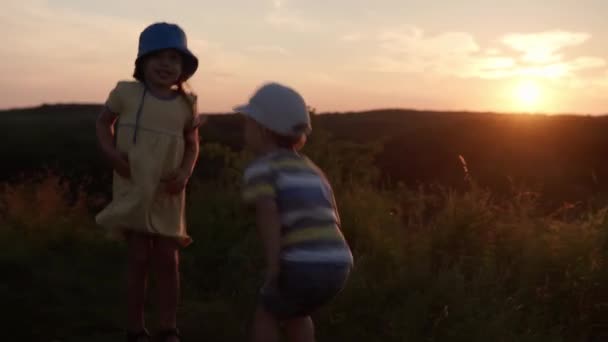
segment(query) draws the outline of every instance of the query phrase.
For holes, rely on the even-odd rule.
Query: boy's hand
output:
[[[122,177],[128,179],[130,179],[131,176],[130,167],[127,154],[122,153],[117,155],[119,156],[114,158],[114,164],[113,166],[115,171]]]
[[[279,272],[278,267],[269,267],[266,272],[266,280],[269,281],[274,281],[278,278]]]
[[[163,184],[164,182],[165,189],[169,194],[176,195],[181,193],[185,188],[188,182],[190,176],[189,173],[180,168],[176,170],[171,173],[166,177],[162,179]]]
[[[272,198],[261,198],[256,201],[256,225],[261,239],[264,246],[266,263],[265,286],[271,286],[276,285],[277,280],[280,270],[280,240],[281,222],[276,201]]]
[[[262,288],[267,290],[276,289],[278,285],[277,286],[278,280],[278,272],[275,272],[268,270],[265,278],[264,283]]]

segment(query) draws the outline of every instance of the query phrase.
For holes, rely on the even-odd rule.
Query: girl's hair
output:
[[[193,119],[195,118],[198,113],[196,97],[196,95],[192,89],[189,85],[185,80],[180,80],[177,85],[177,89],[178,93],[182,95],[182,96],[190,106],[192,111],[192,115]]]
[[[142,70],[144,70],[143,66],[147,57],[148,56],[144,56],[136,61],[135,66],[134,72],[133,73],[133,77],[137,80],[143,83],[145,82],[144,71]]]
[[[191,106],[193,118],[198,114],[196,96],[191,87],[187,83],[184,76],[181,75],[176,84],[177,90],[179,94],[183,96],[187,103]],[[144,65],[146,60],[148,56],[144,56],[136,61],[134,70],[133,77],[140,82],[145,83],[144,70]]]

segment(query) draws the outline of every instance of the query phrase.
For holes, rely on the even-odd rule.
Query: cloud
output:
[[[257,45],[247,48],[247,51],[256,53],[271,54],[277,55],[288,56],[292,55],[291,52],[284,48],[279,46],[273,45]]]
[[[499,55],[501,54],[501,50],[497,48],[488,48],[483,52],[487,55],[494,56]]]
[[[428,72],[442,74],[457,74],[467,67],[471,54],[476,53],[481,49],[470,34],[462,32],[447,32],[432,36],[426,36],[423,31],[417,28],[406,27],[393,30],[388,30],[378,33],[377,40],[382,54],[374,57],[374,67],[375,71],[412,73],[419,72]]]
[[[460,32],[448,32],[429,37],[425,36],[423,30],[416,28],[405,28],[398,30],[390,30],[379,33],[380,46],[389,51],[410,53],[415,47],[420,55],[436,56],[439,52],[449,55],[461,55],[479,51],[479,47],[470,33]]]
[[[206,79],[219,80],[224,80],[233,76],[246,70],[250,62],[249,58],[240,52],[227,49],[221,44],[198,38],[189,39],[189,47],[199,55],[200,69],[200,76]]]
[[[562,59],[561,55],[556,53],[565,48],[582,44],[590,38],[590,35],[586,33],[559,31],[549,31],[545,32],[524,34],[520,33],[514,33],[505,35],[501,40],[501,42],[514,50],[523,53],[522,57],[522,61],[529,63],[539,63],[539,64],[556,62]]]
[[[0,71],[4,75],[3,80],[14,84],[28,85],[33,89],[49,88],[50,92],[58,92],[58,84],[82,83],[95,79],[95,83],[106,82],[122,73],[130,74],[136,52],[138,31],[143,27],[143,23],[126,21],[116,18],[110,18],[98,15],[84,16],[71,10],[49,7],[45,1],[9,1],[3,4],[3,10],[0,14],[0,20],[3,24],[4,35],[0,55],[12,62],[0,64]],[[88,87],[77,87],[79,92],[85,92]]]
[[[602,58],[593,56],[576,56],[566,60],[561,53],[563,49],[582,44],[590,38],[590,34],[564,31],[552,31],[526,34],[516,33],[504,35],[499,41],[503,46],[491,46],[481,47],[469,32],[446,32],[430,35],[416,27],[402,27],[377,33],[375,40],[379,53],[371,58],[371,63],[373,71],[404,73],[422,73],[443,76],[454,76],[465,78],[500,79],[518,77],[530,77],[552,79],[572,78],[582,71],[605,67],[607,62]],[[505,51],[504,46],[514,51]]]
[[[302,33],[318,31],[321,27],[319,22],[306,18],[298,14],[290,12],[284,5],[283,1],[279,1],[279,7],[275,1],[274,9],[266,15],[265,19],[266,23],[278,28],[284,29],[288,29],[293,31]]]
[[[537,33],[524,34],[520,33],[507,34],[500,39],[501,43],[521,54],[515,64],[488,69],[478,69],[477,77],[489,78],[530,77],[552,79],[572,78],[576,77],[576,73],[585,70],[604,67],[607,61],[599,57],[585,56],[575,57],[566,61],[561,53],[564,49],[582,44],[592,37],[586,33],[555,30]]]
[[[478,60],[476,64],[472,64],[469,73],[462,74],[463,77],[475,77],[485,79],[501,79],[519,77],[527,77],[556,80],[576,78],[578,72],[589,69],[600,68],[606,66],[605,60],[595,57],[579,57],[567,62],[558,62],[541,65],[537,64],[533,65],[524,65],[516,63],[515,60],[511,59],[512,63],[510,65],[506,63],[501,65],[488,66],[483,59]]]
[[[50,6],[46,0],[4,0],[0,20],[3,24],[3,43],[0,47],[0,55],[5,63],[0,63],[0,106],[19,106],[42,102],[73,101],[102,102],[109,90],[119,79],[130,79],[137,50],[138,35],[148,22],[84,13],[65,8]],[[240,74],[249,69],[250,61],[246,56],[236,51],[227,49],[220,45],[192,34],[188,36],[190,48],[199,56],[201,64],[200,71],[193,79],[195,90],[209,82],[215,85],[230,79],[232,74]]]
[[[357,32],[353,33],[351,33],[345,34],[340,37],[339,38],[340,41],[347,42],[359,42],[367,38],[367,35]]]
[[[575,71],[587,69],[603,67],[606,66],[606,62],[604,59],[597,57],[579,57],[570,62],[570,68]]]

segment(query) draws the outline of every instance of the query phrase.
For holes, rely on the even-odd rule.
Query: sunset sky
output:
[[[85,102],[101,103],[118,80],[130,79],[140,31],[154,21],[176,22],[186,30],[191,48],[200,59],[200,69],[190,83],[199,94],[201,112],[224,112],[247,99],[256,86],[267,80],[283,82],[300,90],[309,104],[321,112],[389,108],[408,108],[450,110],[572,112],[588,114],[608,113],[608,0],[512,0],[508,1],[474,0],[445,1],[371,0],[242,0],[204,1],[112,0],[102,1],[61,0],[2,0],[0,19],[3,30],[0,52],[0,108],[31,106],[43,103]]]

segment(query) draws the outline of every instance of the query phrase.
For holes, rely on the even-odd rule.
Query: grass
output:
[[[335,186],[345,234],[354,250],[356,265],[347,287],[333,303],[316,314],[319,341],[583,341],[592,329],[608,325],[604,308],[607,279],[608,207],[581,208],[568,206],[547,214],[533,194],[522,192],[504,200],[471,183],[466,191],[451,191],[433,187],[408,188],[402,187],[378,188],[371,158],[366,158],[360,146],[342,145],[340,149],[357,149],[358,153],[337,153],[321,142],[311,142],[308,153],[322,164]],[[92,221],[91,210],[100,207],[100,199],[62,181],[61,177],[51,173],[34,179],[2,186],[0,193],[0,263],[5,281],[0,283],[0,302],[5,303],[3,335],[14,340],[51,341],[114,341],[121,338],[124,319],[124,243],[108,239]],[[214,181],[196,180],[189,189],[188,227],[196,242],[182,252],[183,296],[179,314],[180,326],[188,340],[234,341],[245,340],[260,278],[262,260],[251,216],[241,204],[236,181],[246,159],[217,145],[208,145],[202,150],[223,160]],[[154,329],[154,302],[149,302],[150,323]],[[348,172],[353,162],[360,167]]]

